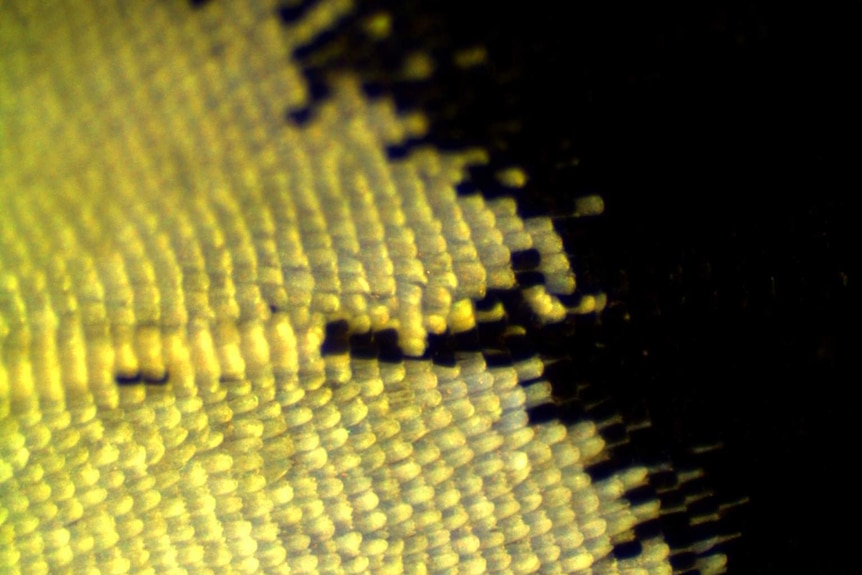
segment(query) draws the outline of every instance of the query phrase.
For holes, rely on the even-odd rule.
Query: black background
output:
[[[612,304],[596,322],[576,324],[575,330],[591,339],[592,352],[574,348],[589,380],[626,405],[646,405],[667,458],[687,447],[720,443],[721,451],[703,462],[716,493],[726,502],[748,500],[725,520],[741,537],[728,547],[730,573],[856,573],[857,491],[852,468],[856,444],[850,356],[856,319],[855,269],[851,269],[851,195],[861,188],[858,170],[862,3],[849,1],[796,6],[751,1],[558,3],[535,2],[513,5],[437,1],[365,2],[358,13],[299,52],[316,98],[326,98],[328,76],[344,68],[362,74],[368,95],[393,95],[403,109],[423,109],[431,119],[431,132],[424,142],[449,148],[478,144],[494,150],[492,167],[476,169],[465,193],[509,193],[493,182],[493,170],[513,163],[526,168],[531,182],[518,196],[524,214],[552,213],[575,263],[582,290],[605,290]],[[436,64],[435,75],[424,81],[408,81],[400,71],[406,56],[417,49],[429,54]],[[570,219],[575,196],[599,192],[606,202],[605,216],[588,221]],[[366,17],[383,10],[393,15],[393,34],[375,41],[363,31]],[[452,64],[453,54],[478,44],[487,48],[488,61],[466,71]],[[288,23],[302,16],[310,3],[285,6],[280,16]],[[314,108],[290,112],[291,121],[307,121]],[[391,150],[393,157],[409,153],[409,145]]]

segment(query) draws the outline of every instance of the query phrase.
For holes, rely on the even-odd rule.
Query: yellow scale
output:
[[[471,163],[486,161],[484,150],[445,154],[429,146],[397,161],[387,159],[385,146],[425,133],[425,117],[399,115],[389,99],[368,101],[350,75],[335,78],[333,95],[304,127],[287,122],[284,111],[307,105],[306,84],[290,54],[353,9],[351,1],[322,0],[291,28],[278,22],[275,1],[214,1],[197,10],[172,0],[91,0],[84,2],[8,0],[0,4],[0,573],[642,573],[671,574],[666,543],[645,540],[641,556],[619,562],[611,556],[612,544],[632,539],[632,526],[659,514],[657,502],[633,507],[620,496],[646,481],[647,470],[635,467],[596,485],[583,470],[605,448],[595,425],[529,424],[526,408],[550,400],[549,384],[518,385],[543,373],[537,357],[509,367],[488,367],[480,354],[462,354],[451,367],[417,359],[391,363],[320,353],[326,323],[344,320],[353,334],[394,328],[407,355],[422,355],[428,333],[461,332],[503,311],[476,312],[473,304],[489,289],[516,289],[509,253],[530,248],[539,250],[547,283],[524,291],[537,316],[549,323],[602,304],[588,297],[585,310],[567,310],[555,295],[574,291],[574,275],[548,218],[521,219],[511,198],[458,197],[454,189]],[[722,573],[724,558],[716,554],[698,565],[707,573]],[[386,16],[370,22],[370,32],[386,35]],[[526,175],[515,167],[500,177],[521,184]],[[583,212],[601,211],[592,199]],[[135,379],[154,384],[117,385]]]

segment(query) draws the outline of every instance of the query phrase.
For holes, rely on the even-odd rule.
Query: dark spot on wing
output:
[[[115,381],[120,385],[128,385],[140,383],[142,380],[142,376],[139,371],[132,373],[117,373],[115,376]]]
[[[539,251],[533,248],[525,250],[511,252],[511,260],[512,268],[517,272],[521,272],[532,271],[539,267],[541,261],[541,257]]]
[[[619,560],[630,559],[639,556],[642,552],[642,546],[640,542],[636,540],[631,541],[614,545],[613,550],[614,557]]]
[[[287,120],[299,126],[304,126],[308,124],[313,117],[313,110],[310,106],[297,109],[289,110],[286,114]]]
[[[280,20],[286,24],[290,24],[296,22],[302,18],[313,4],[312,2],[298,1],[283,2],[276,10]]]

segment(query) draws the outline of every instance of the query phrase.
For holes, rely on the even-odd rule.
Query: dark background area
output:
[[[514,4],[379,0],[363,3],[359,13],[299,52],[316,97],[325,99],[329,75],[347,69],[362,74],[369,95],[392,95],[403,109],[423,109],[432,121],[428,138],[391,149],[394,158],[423,143],[452,148],[478,144],[493,149],[492,166],[475,169],[463,193],[511,193],[494,180],[493,172],[512,163],[525,167],[531,182],[517,194],[523,214],[554,214],[584,291],[605,290],[611,303],[601,317],[574,322],[568,341],[583,379],[612,396],[623,410],[645,405],[653,423],[654,442],[668,459],[691,447],[720,444],[723,448],[702,460],[713,489],[724,502],[748,500],[725,518],[727,531],[742,534],[728,549],[731,573],[800,573],[833,574],[857,572],[858,493],[852,470],[857,445],[850,356],[856,319],[855,268],[851,269],[851,195],[860,189],[859,162],[862,2],[809,2],[807,7],[753,1],[554,3]],[[575,197],[601,193],[607,208],[601,219],[571,219]],[[426,80],[411,80],[402,73],[405,58],[419,50],[432,58],[436,72]],[[376,40],[366,32],[368,17],[384,10],[392,16],[392,34]],[[489,57],[478,66],[459,68],[455,54],[482,45]],[[309,2],[284,6],[280,16],[288,23],[302,16]],[[314,108],[288,112],[293,121],[306,121]]]

